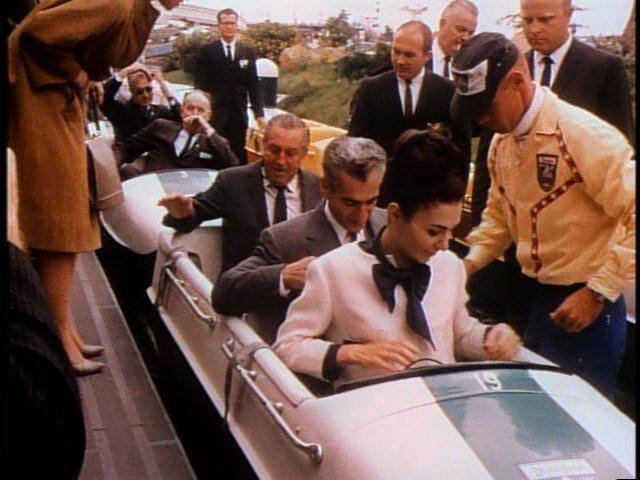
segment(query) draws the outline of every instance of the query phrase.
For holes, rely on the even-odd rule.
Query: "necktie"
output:
[[[273,225],[283,221],[287,220],[287,208],[285,194],[286,186],[281,186],[273,185],[273,187],[277,189],[277,193],[275,201],[274,216]]]
[[[553,59],[545,55],[542,59],[544,66],[541,79],[541,85],[549,87],[551,78],[551,66],[554,62]]]
[[[231,51],[231,47],[230,45],[226,45],[227,54],[227,58],[230,64],[231,63],[233,62],[232,52]]]
[[[405,90],[404,107],[404,114],[405,118],[412,116],[413,112],[413,105],[411,87],[410,89],[411,83],[411,79],[407,79],[409,80],[405,80],[406,84]]]
[[[392,265],[385,256],[380,243],[381,233],[375,239],[360,244],[381,262],[372,266],[372,273],[373,279],[382,297],[389,308],[389,312],[393,312],[395,305],[394,288],[400,283],[407,296],[407,323],[411,329],[429,341],[434,349],[436,348],[432,339],[428,322],[421,302],[426,292],[429,282],[431,273],[429,265],[414,263],[409,268],[397,268]]]
[[[451,56],[445,56],[444,62],[443,76],[446,78],[450,78],[450,66]]]
[[[179,154],[179,157],[181,157],[188,151],[190,147],[194,136],[193,134],[189,134],[188,138],[184,146],[181,150]]]

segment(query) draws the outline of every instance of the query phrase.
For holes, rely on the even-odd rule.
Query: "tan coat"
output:
[[[18,179],[20,225],[28,247],[46,250],[73,252],[94,250],[100,246],[99,228],[96,215],[90,211],[88,192],[86,151],[84,141],[84,114],[80,94],[71,84],[80,71],[84,69],[92,80],[103,80],[109,76],[109,67],[123,67],[132,63],[140,55],[159,12],[151,6],[149,0],[45,0],[36,7],[12,33],[9,39],[10,118],[9,127],[9,145],[16,154]]]

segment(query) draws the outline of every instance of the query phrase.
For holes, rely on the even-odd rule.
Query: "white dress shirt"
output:
[[[444,73],[445,59],[446,55],[439,45],[437,35],[433,42],[432,51],[432,64],[433,66],[432,71],[436,74],[444,77]],[[451,66],[451,60],[449,66],[449,76],[444,78],[452,79]]]
[[[425,68],[423,67],[418,75],[411,80],[411,85],[410,87],[412,95],[412,113],[416,113],[417,104],[422,86],[424,78],[425,72]],[[403,78],[397,77],[398,87],[402,109],[404,115],[404,105],[406,82]]]
[[[551,73],[549,87],[553,86],[556,76],[569,49],[572,41],[572,37],[570,34],[568,38],[558,49],[556,49],[552,54],[548,55],[553,61],[551,65]],[[545,66],[543,60],[545,56],[539,52],[534,50],[534,72],[533,79],[540,84],[542,78],[542,74]]]
[[[227,43],[224,39],[221,39],[222,44],[225,57],[226,55],[227,57],[227,46],[231,47],[232,62],[236,59],[236,40],[234,37],[234,39],[231,43]]]
[[[521,139],[524,140],[532,128],[542,107],[545,97],[545,89],[536,83],[532,101],[525,113],[511,133],[518,141],[518,145],[522,147]]]
[[[183,128],[179,133],[174,143],[174,149],[177,156],[179,156],[183,150],[189,137],[189,134]],[[191,139],[190,144],[188,148],[191,148],[198,140],[200,134],[195,134]]]
[[[299,173],[286,185],[285,193],[285,197],[287,208],[287,220],[296,217],[302,213],[302,208],[301,191],[299,183]],[[269,224],[273,225],[275,210],[275,203],[278,190],[267,178],[263,167],[262,170],[266,204]]]

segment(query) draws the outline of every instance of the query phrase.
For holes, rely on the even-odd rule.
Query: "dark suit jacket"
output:
[[[221,271],[229,269],[249,256],[257,243],[261,231],[269,225],[266,201],[265,197],[261,161],[222,171],[208,190],[199,193],[194,197],[196,214],[183,219],[177,219],[169,215],[165,216],[163,222],[181,232],[191,231],[204,221],[222,217],[224,226],[223,243],[223,263]],[[313,209],[321,202],[321,195],[318,175],[300,169],[302,212]]]
[[[205,168],[219,170],[232,166],[238,165],[238,160],[230,148],[226,140],[215,132],[210,138],[200,134],[198,139],[189,150],[180,155],[175,151],[174,143],[182,128],[182,123],[173,122],[165,119],[157,119],[139,132],[126,140],[118,142],[114,145],[114,152],[121,165],[136,160],[138,174],[170,169],[199,168]],[[146,152],[147,154],[142,163],[136,159]]]
[[[450,114],[450,104],[454,91],[454,83],[425,69],[425,76],[414,115],[410,119],[406,119],[403,114],[395,71],[389,71],[373,77],[363,79],[355,94],[352,106],[351,118],[348,130],[349,135],[373,139],[384,148],[388,155],[392,154],[393,144],[400,134],[411,128],[424,129],[427,123],[443,122],[451,128],[454,142],[465,152],[470,153],[470,142],[467,133],[453,124]]]
[[[100,108],[114,128],[116,142],[128,138],[142,129],[158,118],[163,118],[175,121],[181,121],[180,108],[180,103],[176,101],[171,108],[161,105],[151,105],[151,115],[146,115],[142,108],[130,100],[126,102],[116,100],[115,97],[122,83],[112,78],[106,82],[104,89],[104,100]]]
[[[591,112],[619,129],[631,143],[635,144],[635,135],[631,109],[631,101],[628,81],[620,57],[596,49],[579,41],[574,38],[556,76],[551,88],[561,99]],[[530,70],[533,76],[533,51],[529,51],[526,55]]]
[[[228,315],[237,315],[257,310],[258,330],[263,332],[267,331],[274,335],[273,339],[264,338],[266,342],[275,339],[275,331],[285,317],[287,307],[297,294],[283,299],[279,293],[279,281],[280,275],[286,264],[294,262],[308,256],[320,256],[340,246],[340,242],[325,214],[323,202],[319,207],[295,218],[272,226],[262,231],[259,241],[252,255],[220,276],[215,284],[212,296],[212,304],[217,312]],[[386,223],[386,210],[374,208],[366,228],[370,237],[376,235]]]
[[[213,94],[214,111],[212,123],[219,129],[226,123],[227,118],[233,111],[244,119],[245,126],[247,122],[246,110],[248,93],[255,117],[264,117],[263,105],[258,82],[254,52],[252,48],[237,41],[233,64],[228,61],[221,40],[217,40],[202,47],[196,63],[195,76],[195,87]]]
[[[4,464],[3,471],[20,471],[23,478],[78,478],[82,466],[86,444],[82,408],[76,378],[58,335],[39,277],[27,254],[8,242],[9,289],[3,317],[7,335],[5,360],[8,360],[6,398],[9,414],[6,424],[11,451]]]

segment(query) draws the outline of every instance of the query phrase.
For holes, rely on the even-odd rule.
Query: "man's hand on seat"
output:
[[[407,342],[401,341],[395,342],[377,342],[362,344],[348,344],[341,346],[338,350],[336,359],[339,366],[356,365],[365,368],[382,371],[397,371],[405,369],[408,365],[419,358],[418,352],[414,346]]]
[[[192,197],[187,196],[183,194],[174,194],[163,198],[158,201],[157,204],[166,208],[171,216],[175,218],[184,218],[195,214],[194,202]]]
[[[519,349],[522,344],[522,340],[512,327],[505,323],[499,323],[492,327],[488,334],[484,345],[485,355],[487,360],[510,360],[516,355]]]
[[[282,280],[286,288],[293,290],[299,291],[303,289],[305,284],[306,272],[311,261],[313,261],[316,257],[312,256],[308,256],[297,261],[286,265],[282,272]]]

